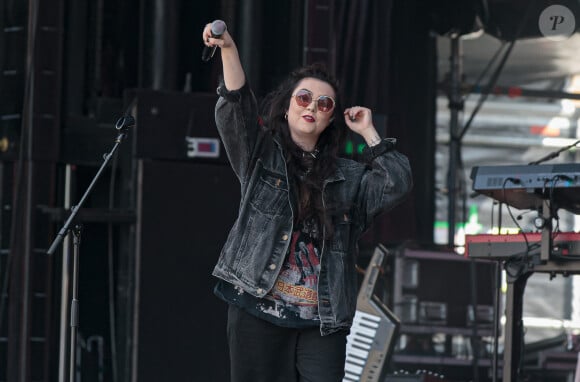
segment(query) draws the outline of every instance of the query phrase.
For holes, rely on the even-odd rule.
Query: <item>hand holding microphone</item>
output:
[[[213,56],[217,48],[218,42],[221,47],[225,47],[226,42],[222,40],[225,38],[224,34],[228,35],[227,34],[227,28],[225,22],[221,20],[214,20],[211,24],[207,24],[203,32],[203,40],[206,46],[204,48],[202,52],[202,61],[206,62],[210,60]],[[221,43],[211,39],[221,39],[222,41]]]
[[[232,90],[240,89],[246,83],[245,75],[238,52],[236,45],[232,37],[228,31],[225,24],[222,20],[216,20],[211,23],[206,24],[203,30],[202,36],[202,40],[206,47],[202,55],[202,61],[208,61],[212,57],[217,47],[220,48],[224,84],[227,89]]]

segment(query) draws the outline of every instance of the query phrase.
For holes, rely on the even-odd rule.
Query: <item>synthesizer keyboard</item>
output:
[[[490,234],[465,235],[465,257],[476,258],[502,260],[507,260],[525,256],[539,256],[542,237],[540,233],[498,235]],[[553,235],[552,247],[550,251],[550,258],[564,260],[580,256],[580,233],[568,232],[558,232]]]
[[[473,183],[473,190],[506,204],[519,209],[537,209],[542,206],[543,200],[551,200],[558,208],[562,208],[575,213],[580,213],[580,163],[561,163],[559,164],[524,165],[487,166],[477,166],[472,169],[471,176]]]
[[[400,323],[396,317],[374,293],[377,279],[380,273],[387,250],[380,244],[375,250],[366,271],[357,299],[357,308],[350,333],[347,339],[344,382],[356,382],[360,381],[371,382],[382,382],[387,374],[386,366],[390,358]]]

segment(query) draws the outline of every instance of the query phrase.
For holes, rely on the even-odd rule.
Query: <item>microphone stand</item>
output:
[[[52,255],[70,231],[70,226],[76,216],[89,195],[101,174],[121,143],[126,137],[128,133],[128,129],[136,123],[132,116],[124,116],[119,119],[115,126],[118,132],[114,145],[110,152],[104,155],[104,161],[91,182],[78,204],[72,207],[70,215],[58,233],[47,252],[48,255]],[[71,329],[70,346],[69,371],[69,382],[74,382],[76,347],[78,329],[79,315],[78,286],[79,260],[81,229],[81,224],[76,224],[73,233],[74,237],[73,246],[73,273],[72,298],[70,308],[70,325]]]
[[[577,146],[580,142],[580,140],[577,140],[577,141],[556,151],[552,152],[545,156],[535,161],[528,163],[528,165],[537,165],[542,163],[548,160],[558,157],[560,153],[571,149]]]

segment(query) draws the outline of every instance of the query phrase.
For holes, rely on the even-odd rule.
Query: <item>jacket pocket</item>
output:
[[[345,213],[337,216],[333,219],[334,223],[334,232],[333,237],[331,241],[331,250],[334,251],[344,253],[348,251],[350,244],[350,239],[352,228],[352,221],[349,213]]]
[[[281,215],[285,205],[288,202],[288,190],[287,183],[283,175],[272,172],[263,169],[257,181],[250,199],[250,205],[258,212],[265,215]]]

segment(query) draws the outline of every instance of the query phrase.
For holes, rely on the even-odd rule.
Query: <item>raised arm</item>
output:
[[[248,84],[242,67],[237,48],[230,34],[226,30],[219,39],[211,37],[211,24],[207,24],[203,31],[203,40],[207,47],[217,46],[220,48],[223,68],[223,81],[218,88],[219,99],[216,104],[215,113],[216,125],[231,166],[242,183],[251,171],[253,160],[253,154],[255,150],[260,130],[256,99]]]
[[[412,174],[408,158],[395,150],[396,139],[381,139],[374,126],[372,119],[372,111],[366,107],[354,106],[344,110],[345,122],[350,129],[361,136],[366,142],[368,146],[364,153],[369,164],[370,168],[363,177],[361,184],[360,204],[359,209],[365,216],[365,227],[369,226],[374,218],[379,214],[392,208],[403,200],[411,190],[413,183]]]
[[[211,23],[208,23],[203,30],[203,40],[206,46],[210,47],[217,46],[220,48],[222,61],[224,82],[227,89],[231,91],[240,89],[245,83],[245,75],[241,63],[236,45],[228,31],[225,31],[220,38],[213,38],[211,31]]]

